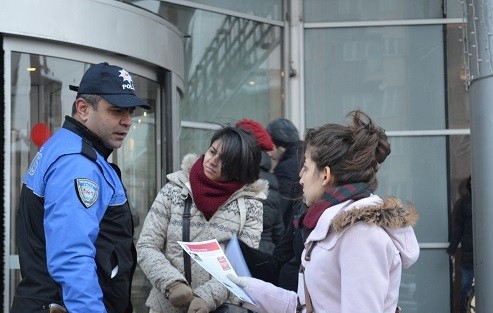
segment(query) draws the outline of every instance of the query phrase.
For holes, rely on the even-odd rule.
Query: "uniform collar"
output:
[[[62,127],[75,133],[85,139],[91,142],[98,153],[104,156],[105,159],[107,159],[114,149],[107,148],[101,140],[96,136],[86,127],[81,123],[75,119],[69,116],[65,116],[65,121]]]

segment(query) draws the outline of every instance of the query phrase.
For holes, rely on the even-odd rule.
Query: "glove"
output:
[[[195,296],[191,302],[189,307],[187,313],[209,313],[209,310],[207,305],[205,301],[199,297]]]
[[[240,287],[244,288],[248,286],[248,278],[246,277],[239,277],[235,275],[231,274],[227,274],[227,278]]]
[[[296,312],[297,304],[297,296],[296,292],[291,291],[280,288],[274,285],[252,277],[240,277],[231,274],[227,274],[227,278],[240,287],[242,287],[249,297],[254,301],[255,305],[251,304],[248,302],[243,303],[243,307],[256,312],[267,312],[271,313],[292,312]]]
[[[165,297],[170,301],[173,306],[178,307],[187,307],[194,298],[191,287],[186,284],[182,282],[175,282],[166,287]]]

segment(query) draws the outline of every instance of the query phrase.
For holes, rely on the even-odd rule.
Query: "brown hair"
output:
[[[243,184],[250,184],[259,179],[260,171],[260,165],[262,154],[259,142],[253,134],[244,129],[228,125],[224,125],[213,134],[210,143],[211,147],[216,140],[221,140],[221,144],[222,150],[220,156],[222,164],[221,173],[227,181],[231,181],[236,180]]]
[[[347,118],[352,118],[352,124],[345,126],[337,124],[326,124],[318,128],[307,130],[304,143],[304,151],[309,151],[319,171],[328,166],[334,176],[336,185],[341,185],[353,183],[364,182],[368,183],[373,192],[378,186],[376,175],[380,164],[384,162],[386,158],[391,152],[390,144],[384,130],[380,127],[376,125],[368,115],[360,110],[356,110],[348,113]]]

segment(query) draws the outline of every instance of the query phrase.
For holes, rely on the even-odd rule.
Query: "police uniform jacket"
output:
[[[84,126],[71,117],[66,117],[64,124],[41,148],[33,160],[25,176],[21,193],[17,221],[17,241],[22,279],[17,288],[11,311],[13,313],[46,312],[50,302],[64,305],[69,313],[96,312],[120,313],[133,311],[130,301],[131,284],[136,262],[136,254],[133,242],[133,226],[131,213],[118,167],[106,161],[112,151],[108,148]]]

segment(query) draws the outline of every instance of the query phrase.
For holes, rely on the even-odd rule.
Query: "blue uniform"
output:
[[[107,148],[81,124],[71,117],[66,117],[64,125],[42,147],[33,160],[26,174],[22,188],[17,221],[17,239],[22,279],[17,288],[11,311],[13,313],[44,312],[50,303],[65,305],[69,313],[96,312],[120,313],[132,311],[130,296],[132,278],[136,263],[136,255],[133,240],[133,224],[125,190],[120,178],[118,167],[106,161],[112,150]]]

